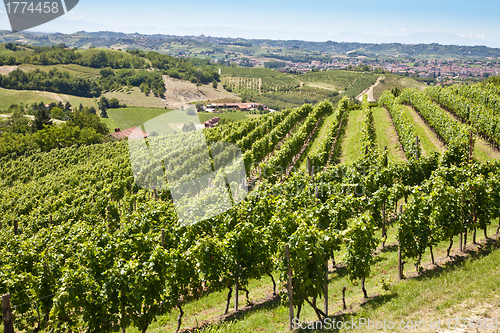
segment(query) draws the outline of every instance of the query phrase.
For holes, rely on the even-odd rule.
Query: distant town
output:
[[[500,61],[493,62],[469,61],[419,61],[403,60],[399,61],[393,60],[375,60],[353,59],[332,58],[332,62],[328,63],[318,61],[304,62],[281,61],[283,64],[276,69],[281,72],[295,72],[304,73],[317,70],[339,70],[361,69],[375,71],[386,72],[413,77],[426,78],[432,78],[439,82],[443,82],[453,79],[457,79],[466,80],[472,78],[484,78],[496,75],[500,75]],[[251,59],[247,62],[252,63],[252,67],[265,67],[268,60]],[[230,62],[239,65],[243,62],[239,59]]]

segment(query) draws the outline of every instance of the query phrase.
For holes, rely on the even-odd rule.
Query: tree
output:
[[[203,103],[197,103],[196,106],[197,111],[199,112],[203,111],[203,107],[204,107]]]
[[[109,107],[109,102],[107,98],[103,96],[102,95],[98,103],[99,109],[101,112],[101,117],[106,118],[107,118],[107,113],[106,111]]]
[[[104,118],[108,118],[108,115],[106,109],[105,109],[101,111],[101,117]]]
[[[109,108],[120,108],[120,106],[119,102],[117,98],[111,98],[109,101]]]
[[[187,107],[186,112],[186,114],[192,116],[196,116],[197,114],[195,108],[191,107]]]
[[[10,42],[6,44],[5,43],[5,47],[7,50],[16,51],[17,47],[16,45]]]
[[[30,132],[30,122],[28,118],[24,116],[21,108],[16,108],[13,112],[12,116],[6,119],[3,126],[1,124],[2,129],[0,131],[4,130],[15,133],[22,133],[24,134]]]
[[[214,89],[217,89],[218,85],[218,82],[215,80],[213,80],[212,85]]]
[[[52,125],[52,123],[49,110],[43,106],[38,106],[36,110],[35,117],[32,126],[33,133],[34,132],[44,129],[44,125],[48,126]]]
[[[184,124],[182,128],[182,131],[185,132],[195,131],[196,129],[196,128],[195,124],[191,121],[188,121],[190,122]]]
[[[102,69],[101,68],[100,72],[99,72],[102,77],[106,77],[114,75],[114,71],[109,67],[107,67]]]
[[[70,120],[66,123],[71,126],[76,126],[81,129],[88,128],[93,128],[97,133],[105,135],[109,133],[109,130],[106,124],[102,123],[99,118],[95,113],[92,113],[90,109],[86,108],[80,111],[73,112],[70,116]]]
[[[196,71],[196,77],[197,83],[201,84],[204,80],[204,76],[203,72],[199,67]]]
[[[53,119],[63,120],[65,116],[64,110],[59,107],[53,107],[50,112]]]
[[[144,82],[140,84],[140,87],[139,85],[141,91],[147,96],[149,95],[150,89],[149,85],[146,83]]]
[[[72,105],[68,102],[67,101],[64,107],[65,112],[66,111],[70,111],[72,106],[70,106]]]

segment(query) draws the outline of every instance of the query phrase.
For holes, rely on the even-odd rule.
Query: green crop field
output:
[[[107,109],[109,118],[101,118],[103,122],[107,125],[112,133],[115,128],[126,129],[140,125],[158,116],[165,115],[158,119],[164,124],[171,124],[165,127],[160,124],[152,124],[153,126],[148,132],[156,131],[158,133],[173,133],[173,131],[180,131],[179,126],[190,121],[198,124],[203,123],[215,116],[233,121],[239,121],[259,116],[242,112],[232,112],[216,114],[210,113],[200,113],[196,116],[190,116],[182,112],[170,113],[171,109],[145,108],[127,107],[129,108],[111,109]]]
[[[130,108],[114,109],[107,109],[108,118],[101,118],[103,122],[107,125],[111,132],[113,132],[115,128],[119,128],[123,130],[133,127],[138,126],[156,117],[166,113],[170,111],[165,109],[145,108],[138,108],[128,107]],[[190,120],[187,115],[184,120]],[[194,119],[197,117],[191,117]]]
[[[26,91],[12,90],[0,88],[0,110],[6,110],[10,105],[15,104],[20,105],[21,103],[25,105],[29,104],[42,102],[44,103],[61,102],[65,103],[69,101],[73,107],[77,107],[81,104],[85,107],[89,107],[93,106],[96,107],[95,101],[91,98],[80,97],[68,95],[37,91]]]

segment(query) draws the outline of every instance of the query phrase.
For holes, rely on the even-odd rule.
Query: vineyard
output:
[[[263,103],[272,108],[280,110],[289,107],[293,107],[307,103],[315,103],[327,99],[336,103],[344,96],[355,97],[368,87],[376,82],[377,78],[376,74],[336,70],[332,71],[311,72],[302,74],[281,73],[275,70],[260,68],[229,68],[222,69],[222,81],[226,88],[237,93],[243,98],[253,101]]]
[[[410,263],[419,277],[428,269],[427,254],[434,265],[441,254],[449,258],[453,249],[461,252],[484,236],[486,240],[500,230],[500,161],[483,161],[475,157],[478,137],[489,145],[483,151],[496,153],[500,140],[498,125],[500,91],[490,84],[455,88],[429,88],[423,92],[407,88],[397,97],[385,91],[377,104],[387,112],[406,160],[389,164],[388,150],[379,148],[373,108],[364,97],[361,107],[350,105],[348,95],[341,95],[336,106],[329,101],[284,110],[198,132],[195,140],[189,133],[126,141],[32,153],[19,158],[7,157],[0,159],[0,294],[10,294],[11,315],[4,311],[4,322],[21,332],[57,331],[64,332],[143,332],[168,328],[179,332],[195,324],[190,316],[202,311],[202,301],[221,294],[223,312],[209,314],[209,319],[218,315],[236,313],[246,304],[252,304],[256,281],[269,281],[263,288],[270,292],[269,308],[250,307],[250,316],[267,311],[279,317],[269,331],[288,331],[290,319],[322,320],[347,309],[346,304],[375,299],[386,303],[399,296],[388,291],[400,280],[411,280]],[[311,73],[289,78],[265,77],[266,70],[231,68],[227,83],[267,94],[277,79],[276,89],[294,85],[298,77],[304,84],[332,80],[328,73]],[[228,202],[213,201],[212,193],[193,183],[219,165],[230,165],[217,171],[209,184],[231,192]],[[445,147],[443,153],[423,149],[417,123],[407,115],[412,111]],[[335,84],[351,93],[377,78],[368,74],[344,72]],[[354,159],[338,164],[346,138],[354,126],[360,131]],[[374,296],[375,278],[383,264],[385,296]],[[189,196],[182,209],[172,201],[176,192]],[[242,174],[230,162],[240,155],[246,172]],[[216,321],[210,328],[233,331]],[[351,112],[358,112],[360,122],[352,123]],[[239,196],[243,188],[250,189],[246,197]],[[259,328],[255,326],[238,329],[243,332]],[[240,153],[225,142],[238,145]],[[386,266],[383,262],[388,255],[392,259]],[[262,78],[261,88],[255,78]]]

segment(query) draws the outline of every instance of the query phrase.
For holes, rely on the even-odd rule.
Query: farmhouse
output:
[[[203,124],[205,124],[205,128],[210,128],[215,127],[218,123],[220,119],[219,117],[214,117],[210,119]]]
[[[267,106],[263,104],[259,103],[213,103],[207,106],[208,108],[217,109],[236,109],[240,111],[247,111],[256,109],[260,106],[264,107],[262,108],[267,110]]]

